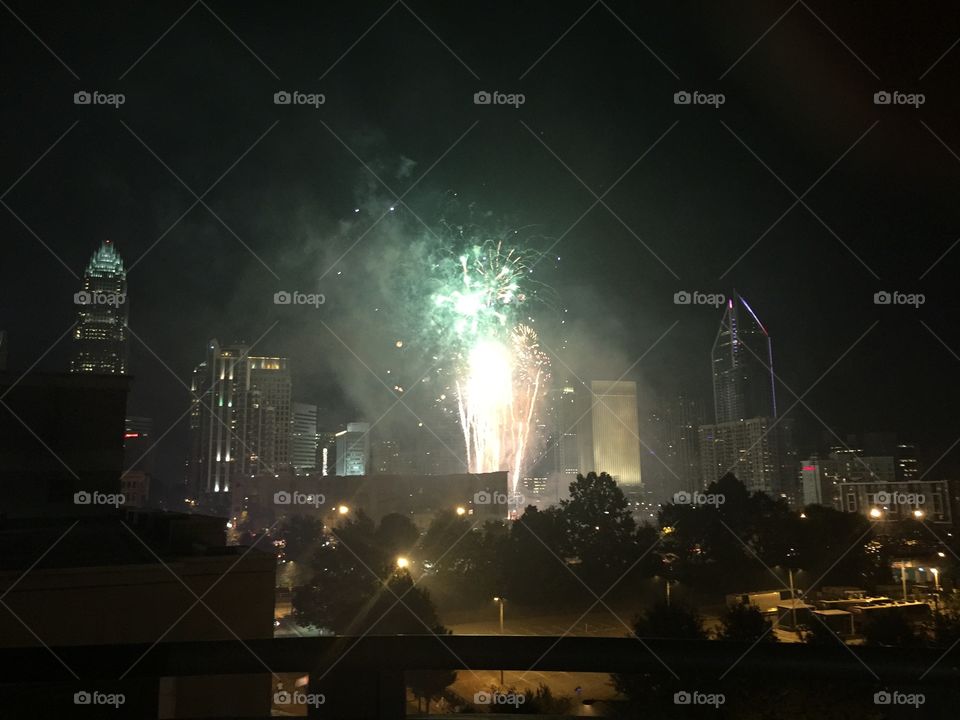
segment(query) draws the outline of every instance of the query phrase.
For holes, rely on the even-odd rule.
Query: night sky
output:
[[[5,66],[0,224],[0,328],[10,333],[10,369],[65,370],[71,349],[66,332],[76,317],[72,298],[87,261],[103,239],[115,240],[128,268],[133,384],[129,413],[154,417],[157,435],[179,422],[157,447],[161,478],[179,481],[186,449],[187,382],[209,339],[260,341],[255,352],[290,356],[297,400],[320,403],[333,419],[373,419],[393,402],[384,370],[421,375],[428,367],[394,353],[397,338],[415,354],[416,289],[432,227],[454,207],[521,231],[524,243],[547,253],[535,276],[556,292],[556,301],[533,312],[549,349],[566,341],[563,364],[585,379],[614,379],[647,352],[628,377],[639,381],[644,409],[657,394],[681,390],[709,399],[709,354],[721,311],[673,304],[677,290],[729,293],[734,287],[747,298],[773,336],[778,398],[800,420],[803,452],[813,450],[825,423],[840,432],[892,431],[919,444],[929,465],[958,439],[960,340],[956,278],[960,258],[960,144],[958,87],[960,16],[953,4],[857,3],[798,2],[630,3],[267,3],[225,2],[49,5],[9,0],[1,10],[0,48]],[[324,292],[328,302],[318,310],[274,306],[274,291]],[[879,290],[925,294],[921,308],[874,305]],[[722,107],[674,105],[674,92],[724,93]],[[75,91],[125,94],[121,107],[74,105]],[[274,105],[280,90],[325,94],[321,107]],[[925,94],[922,107],[873,104],[880,90]],[[474,105],[474,92],[524,93],[523,106]],[[957,472],[956,450],[931,471],[930,480]]]

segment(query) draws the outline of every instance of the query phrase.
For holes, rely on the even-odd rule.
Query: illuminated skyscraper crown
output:
[[[114,246],[110,240],[105,240],[100,247],[91,257],[86,270],[86,274],[96,277],[100,277],[112,275],[124,275],[125,273],[122,259]]]

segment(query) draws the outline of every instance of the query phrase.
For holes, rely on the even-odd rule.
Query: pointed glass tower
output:
[[[71,372],[117,375],[127,374],[127,328],[128,314],[126,274],[122,259],[111,241],[107,239],[93,255],[85,271],[81,290],[73,296],[78,309],[78,320],[74,331],[75,351],[70,368]]]
[[[723,423],[761,417],[776,418],[777,414],[775,396],[771,341],[766,329],[748,303],[734,290],[732,297],[728,299],[727,306],[711,352],[716,422]]]

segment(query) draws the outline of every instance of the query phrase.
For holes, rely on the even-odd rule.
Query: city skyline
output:
[[[0,707],[12,716],[150,718],[302,716],[351,720],[510,716],[635,718],[760,717],[862,720],[901,713],[952,719],[960,692],[960,422],[960,302],[953,286],[960,269],[960,93],[960,14],[952,3],[720,0],[710,3],[383,0],[282,4],[245,0],[60,3],[3,0],[0,39],[6,69],[0,219],[0,621]]]
[[[624,487],[642,487],[640,472],[650,472],[657,480],[647,487],[649,497],[663,503],[673,497],[667,486],[687,492],[701,489],[727,472],[734,472],[751,491],[762,491],[798,504],[811,495],[803,486],[804,471],[800,469],[794,418],[777,418],[776,397],[777,376],[773,369],[773,346],[770,334],[748,302],[735,289],[721,304],[724,308],[711,353],[714,418],[724,418],[723,424],[692,423],[685,418],[682,398],[690,396],[688,389],[679,390],[680,405],[653,399],[647,406],[655,413],[664,413],[669,424],[642,437],[639,424],[623,418],[607,421],[607,435],[615,431],[638,443],[637,474],[624,481]],[[209,435],[210,457],[223,455],[227,459],[210,463],[213,468],[232,467],[231,456],[242,446],[243,458],[233,477],[244,476],[291,466],[296,472],[323,466],[317,405],[307,406],[295,400],[287,358],[248,356],[249,348],[242,342],[227,346],[226,356],[237,356],[243,368],[245,392],[239,403],[251,406],[249,421],[246,412],[240,413],[240,433],[229,431],[238,421],[206,422],[201,432],[202,416],[213,417],[205,395],[219,384],[204,377],[210,358],[195,369],[190,387],[193,399],[190,448],[183,453],[187,456],[186,490],[195,496],[199,489],[218,491],[229,486],[228,472],[215,469],[210,479],[200,480],[207,459],[199,459],[197,433]],[[88,362],[87,372],[124,375],[126,354],[127,286],[123,261],[112,241],[105,240],[88,262],[83,288],[73,300],[81,305],[76,340],[79,356],[103,356],[95,370]],[[624,382],[591,380],[575,404],[577,419],[571,428],[539,426],[534,443],[541,450],[526,468],[525,474],[547,472],[551,477],[550,495],[564,496],[563,484],[576,472],[564,468],[576,457],[579,470],[611,471],[620,483],[624,459],[616,459],[592,437],[600,415],[611,413],[609,395]],[[423,444],[392,439],[365,422],[356,422],[344,413],[323,430],[343,435],[353,426],[366,428],[356,433],[366,445],[365,458],[347,469],[342,454],[334,452],[336,473],[382,472],[371,461],[370,449],[375,437],[382,450],[395,456],[389,467],[449,472],[449,461],[435,470],[411,457]],[[276,421],[271,403],[263,416],[259,400],[265,389],[249,385],[257,370],[281,369],[285,374],[283,415]],[[298,441],[297,422],[293,407],[313,408],[313,465],[301,461],[308,451],[301,436],[300,463],[291,462],[291,449]],[[846,444],[833,429],[826,427],[819,443],[803,449],[814,454]],[[463,463],[462,456],[434,433],[429,433],[438,441],[433,450],[441,455],[450,451],[454,463]],[[551,433],[570,434],[577,449],[573,456]],[[96,323],[118,325],[117,339],[96,329]],[[168,491],[180,483],[179,477],[160,477]],[[235,360],[219,374],[232,381]],[[615,463],[609,467],[591,461],[600,454]],[[97,297],[103,308],[92,314],[83,303],[95,303]],[[699,429],[700,442],[680,439],[674,433],[696,435]],[[632,404],[640,411],[641,405],[634,382],[627,383],[634,386]],[[159,456],[152,445],[138,444],[148,455]],[[562,401],[567,380],[554,386]],[[70,364],[71,372],[80,372],[76,357]],[[214,355],[221,353],[215,340],[210,347]],[[557,423],[570,414],[561,412],[552,422]],[[110,303],[108,298],[119,296],[123,301]],[[95,327],[93,332],[83,330],[84,325]],[[264,433],[276,439],[266,442]],[[663,478],[664,471],[674,479]]]

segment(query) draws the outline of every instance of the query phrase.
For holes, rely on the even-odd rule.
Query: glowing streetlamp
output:
[[[341,515],[345,515],[349,513],[350,511],[349,507],[345,505],[340,505],[337,509],[338,513]]]
[[[466,508],[462,506],[457,506],[456,509],[456,513],[458,516],[462,516],[466,514]]]
[[[876,507],[874,507],[869,510],[869,515],[871,518],[876,520],[882,518],[883,514],[882,510]]]
[[[920,509],[914,509],[913,514],[914,518],[918,520],[922,520],[925,515],[924,511]]]
[[[407,569],[409,565],[409,560],[405,557],[401,556],[396,559],[396,567],[400,570]]]
[[[504,606],[505,598],[497,596],[493,598],[495,602],[497,602],[499,606],[499,626],[501,636],[504,632]],[[500,683],[502,687],[504,684],[504,672],[502,668],[500,671]]]

